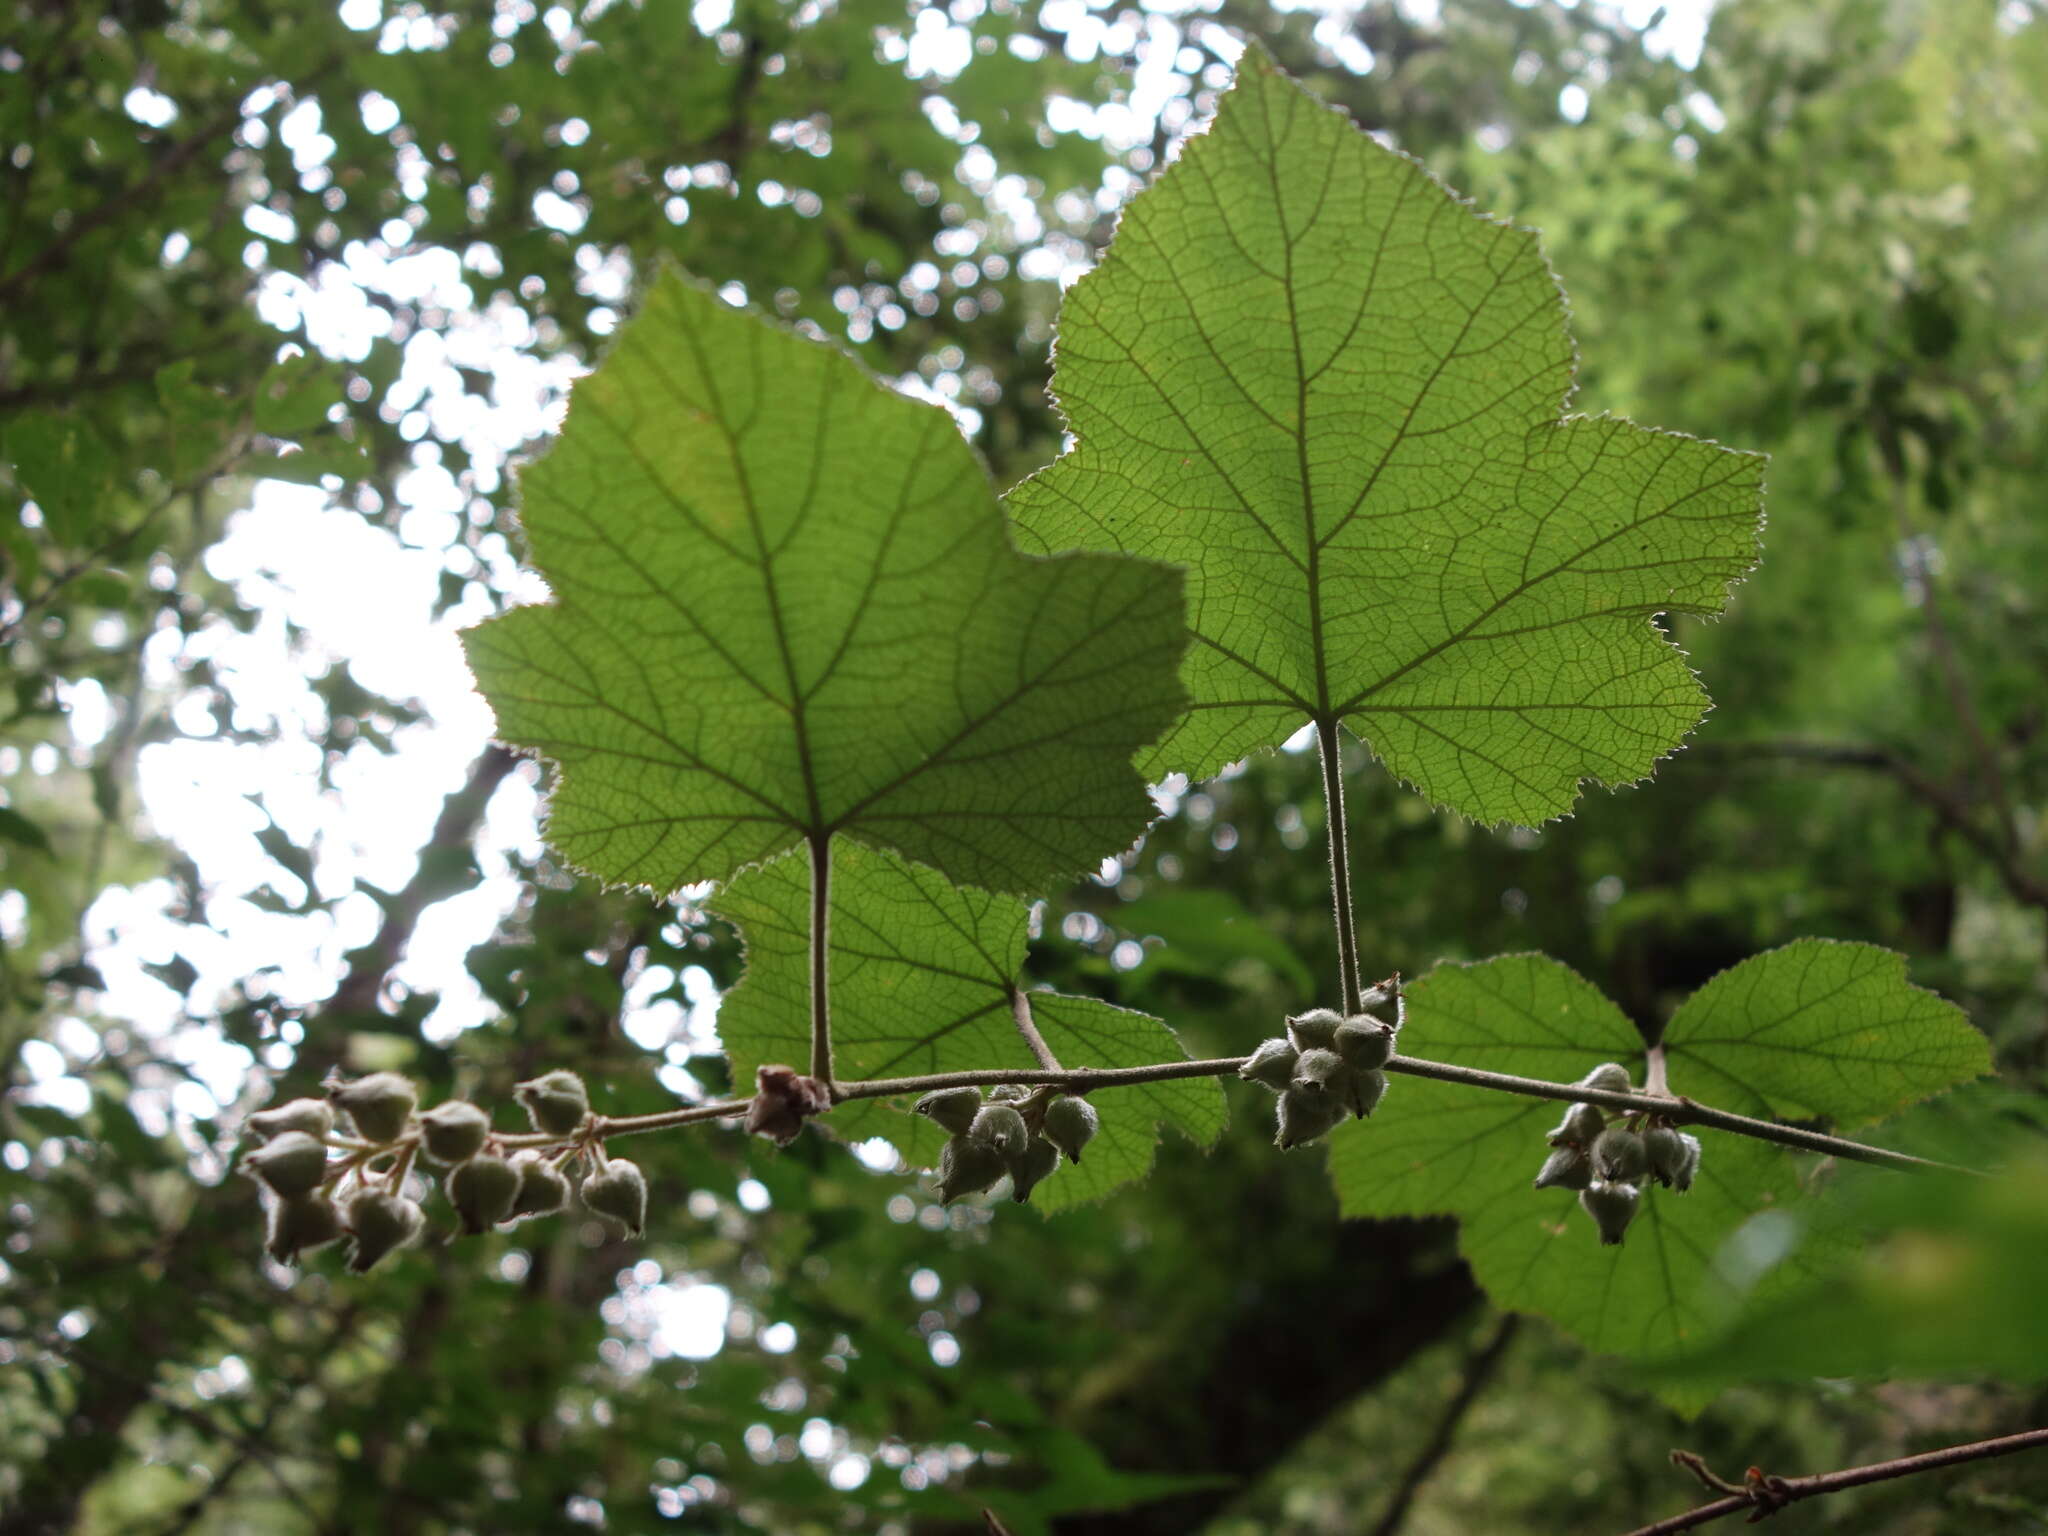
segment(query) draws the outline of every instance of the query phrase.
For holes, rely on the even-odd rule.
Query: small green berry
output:
[[[967,1133],[969,1139],[993,1148],[1001,1159],[1007,1160],[1021,1155],[1030,1141],[1030,1133],[1019,1110],[1007,1104],[987,1104],[975,1116]]]
[[[1033,1189],[1056,1170],[1060,1161],[1060,1151],[1052,1142],[1042,1137],[1033,1137],[1022,1155],[1010,1161],[1009,1170],[1012,1180],[1012,1198],[1019,1203],[1026,1203]]]
[[[295,1264],[301,1253],[326,1245],[344,1235],[340,1215],[324,1194],[316,1193],[274,1201],[268,1212],[266,1250],[271,1258],[282,1264]]]
[[[1309,1143],[1333,1130],[1347,1115],[1346,1105],[1337,1094],[1290,1088],[1279,1096],[1276,1143],[1284,1152]]]
[[[1336,1033],[1345,1021],[1341,1015],[1330,1009],[1315,1009],[1287,1018],[1288,1036],[1299,1050],[1330,1049],[1334,1043]]]
[[[1556,1188],[1571,1190],[1584,1190],[1592,1183],[1592,1166],[1590,1158],[1583,1148],[1565,1144],[1551,1151],[1533,1182],[1535,1189]]]
[[[1099,1128],[1099,1113],[1086,1099],[1063,1095],[1048,1105],[1044,1113],[1043,1134],[1067,1158],[1077,1164],[1081,1161],[1081,1151],[1096,1134]]]
[[[1596,1178],[1611,1183],[1634,1182],[1642,1179],[1649,1170],[1648,1153],[1642,1137],[1622,1127],[1610,1125],[1594,1142],[1590,1151]]]
[[[332,1082],[328,1088],[328,1096],[335,1106],[348,1114],[362,1139],[377,1145],[389,1144],[401,1136],[417,1101],[417,1090],[411,1082],[396,1073],[381,1072],[350,1082]]]
[[[418,1115],[422,1147],[428,1158],[445,1165],[455,1165],[468,1160],[481,1150],[490,1131],[489,1117],[480,1107],[467,1101],[453,1100],[438,1105]]]
[[[298,1098],[270,1109],[251,1114],[244,1123],[244,1130],[257,1141],[266,1142],[285,1132],[299,1132],[321,1140],[333,1130],[335,1114],[333,1107],[322,1099]]]
[[[1385,1066],[1395,1053],[1395,1032],[1391,1026],[1368,1016],[1360,1016],[1346,1021],[1335,1033],[1333,1048],[1352,1067],[1362,1070],[1375,1070]]]
[[[983,1104],[982,1092],[974,1086],[931,1091],[918,1099],[913,1107],[913,1112],[924,1116],[953,1136],[967,1133]]]
[[[1360,1119],[1370,1118],[1385,1095],[1388,1085],[1388,1075],[1379,1069],[1350,1072],[1344,1089],[1350,1110]]]
[[[389,1253],[415,1240],[425,1227],[425,1214],[417,1202],[375,1186],[359,1190],[347,1203],[345,1221],[352,1240],[347,1266],[353,1273],[365,1273]]]
[[[517,1177],[515,1194],[507,1215],[502,1220],[515,1222],[522,1219],[554,1214],[566,1205],[570,1192],[569,1182],[565,1174],[539,1152],[525,1151],[515,1155],[510,1164]]]
[[[579,1075],[565,1069],[558,1069],[515,1085],[515,1096],[526,1109],[535,1130],[548,1135],[569,1136],[580,1127],[590,1112],[587,1088]]]
[[[461,1221],[465,1235],[479,1235],[510,1215],[521,1183],[520,1173],[506,1160],[494,1154],[479,1154],[453,1168],[444,1181],[445,1190]]]
[[[954,1136],[947,1141],[941,1155],[936,1192],[942,1204],[950,1204],[964,1196],[986,1191],[998,1182],[1008,1170],[1008,1161],[996,1147],[986,1141],[967,1136]]]
[[[1239,1074],[1242,1079],[1261,1084],[1276,1092],[1282,1091],[1291,1085],[1300,1052],[1290,1039],[1276,1037],[1262,1042],[1255,1052],[1240,1067]]]
[[[1643,1131],[1642,1138],[1647,1156],[1649,1173],[1661,1184],[1669,1188],[1675,1174],[1684,1161],[1685,1147],[1679,1133],[1672,1127],[1652,1124]]]
[[[1619,1245],[1638,1208],[1640,1197],[1638,1189],[1631,1183],[1596,1181],[1579,1193],[1580,1204],[1594,1220],[1600,1232],[1602,1245]]]
[[[1613,1092],[1629,1092],[1632,1085],[1627,1068],[1618,1063],[1609,1062],[1597,1066],[1580,1080],[1579,1086]]]
[[[648,1194],[645,1177],[636,1164],[623,1158],[614,1158],[583,1180],[580,1193],[584,1205],[595,1214],[613,1219],[625,1227],[629,1236],[638,1237],[644,1233]]]
[[[1581,1103],[1572,1103],[1560,1123],[1549,1135],[1550,1145],[1555,1146],[1589,1147],[1605,1127],[1605,1118],[1597,1106]]]
[[[324,1143],[301,1131],[286,1131],[243,1156],[241,1167],[286,1200],[309,1194],[319,1186],[326,1173],[327,1157]]]

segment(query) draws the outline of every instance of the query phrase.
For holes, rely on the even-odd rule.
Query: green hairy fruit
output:
[[[624,1226],[629,1236],[638,1237],[644,1233],[648,1196],[646,1180],[636,1164],[626,1159],[614,1158],[583,1180],[580,1193],[583,1204],[595,1214],[609,1218]]]
[[[1004,1154],[988,1141],[967,1136],[955,1136],[948,1140],[941,1154],[936,1192],[942,1204],[948,1205],[965,1196],[983,1192],[994,1186],[1009,1170],[1009,1161]]]
[[[461,1163],[448,1174],[444,1186],[450,1202],[458,1213],[465,1235],[479,1235],[510,1215],[521,1183],[520,1173],[505,1159],[492,1154],[480,1154]]]
[[[243,1169],[260,1180],[279,1196],[286,1199],[307,1194],[318,1187],[325,1175],[327,1163],[326,1148],[322,1142],[301,1131],[286,1131],[245,1155],[242,1160]]]
[[[1575,1103],[1568,1108],[1558,1126],[1549,1133],[1549,1141],[1553,1146],[1590,1147],[1605,1128],[1605,1117],[1597,1107],[1589,1104]]]
[[[1349,1073],[1344,1085],[1348,1106],[1359,1119],[1370,1118],[1384,1097],[1390,1080],[1385,1072],[1377,1070],[1365,1070]]]
[[[1290,1039],[1276,1037],[1263,1042],[1239,1069],[1239,1075],[1243,1080],[1260,1083],[1276,1092],[1282,1091],[1291,1085],[1300,1051]]]
[[[1633,1182],[1641,1180],[1647,1173],[1649,1166],[1648,1153],[1642,1137],[1621,1127],[1608,1127],[1593,1143],[1591,1155],[1596,1177],[1611,1182]]]
[[[525,1151],[514,1155],[509,1164],[516,1176],[515,1194],[504,1220],[512,1221],[553,1214],[564,1208],[571,1194],[568,1177],[540,1152]]]
[[[925,1116],[950,1134],[966,1134],[983,1105],[982,1092],[974,1086],[931,1091],[918,1099],[913,1107],[913,1112]]]
[[[299,1132],[321,1140],[330,1134],[334,1126],[335,1114],[333,1106],[321,1099],[299,1098],[273,1108],[251,1114],[244,1123],[246,1133],[258,1141],[268,1141],[284,1132]]]
[[[1335,1031],[1333,1047],[1349,1066],[1362,1070],[1374,1070],[1385,1066],[1395,1053],[1395,1032],[1392,1027],[1378,1020],[1362,1016],[1348,1020]]]
[[[344,1220],[352,1240],[347,1266],[352,1273],[365,1273],[393,1251],[416,1240],[425,1227],[425,1215],[419,1203],[381,1188],[364,1188],[353,1195],[347,1205]]]
[[[1330,1009],[1315,1009],[1286,1019],[1289,1036],[1298,1049],[1305,1051],[1312,1049],[1329,1049],[1333,1046],[1337,1032],[1344,1022],[1343,1016]]]
[[[1281,1150],[1291,1150],[1319,1139],[1340,1124],[1347,1114],[1347,1107],[1339,1096],[1326,1092],[1289,1088],[1279,1096],[1276,1143]]]
[[[1008,1104],[986,1104],[975,1116],[967,1133],[969,1140],[991,1147],[1004,1160],[1020,1156],[1030,1141],[1030,1133],[1020,1112]]]
[[[1043,1134],[1059,1151],[1076,1164],[1081,1161],[1081,1151],[1099,1130],[1099,1115],[1094,1106],[1084,1099],[1064,1095],[1047,1106],[1044,1116]]]
[[[267,1219],[266,1251],[276,1262],[289,1265],[296,1263],[300,1254],[323,1246],[340,1238],[344,1231],[340,1214],[324,1194],[317,1193],[273,1201]]]
[[[1550,1153],[1533,1181],[1535,1189],[1556,1188],[1571,1190],[1585,1190],[1592,1181],[1592,1164],[1586,1150],[1568,1144],[1556,1148]]]
[[[1294,1090],[1313,1093],[1330,1092],[1341,1087],[1351,1071],[1340,1055],[1329,1049],[1313,1048],[1303,1050],[1298,1058],[1291,1086]]]
[[[1632,1084],[1627,1068],[1620,1063],[1608,1062],[1595,1067],[1580,1080],[1579,1086],[1610,1092],[1627,1092],[1631,1090]]]
[[[534,1129],[547,1135],[566,1136],[576,1131],[589,1114],[588,1092],[582,1079],[573,1072],[557,1069],[516,1085],[515,1096],[526,1109]]]
[[[348,1114],[361,1138],[374,1144],[382,1145],[397,1140],[402,1134],[417,1102],[417,1090],[410,1081],[395,1073],[382,1072],[351,1082],[334,1082],[328,1089],[329,1100],[339,1109]]]
[[[476,1155],[482,1148],[490,1132],[489,1116],[479,1107],[467,1101],[451,1100],[421,1113],[418,1118],[423,1150],[429,1158],[445,1165],[459,1164]]]
[[[1044,1137],[1034,1137],[1023,1153],[1009,1162],[1009,1170],[1012,1181],[1012,1198],[1019,1203],[1027,1202],[1032,1190],[1058,1168],[1061,1156],[1059,1148]]]
[[[1639,1206],[1641,1193],[1633,1184],[1596,1180],[1580,1193],[1580,1203],[1597,1224],[1602,1245],[1619,1245]]]

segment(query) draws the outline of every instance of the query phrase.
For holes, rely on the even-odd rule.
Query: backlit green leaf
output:
[[[1586,778],[1617,785],[1639,779],[1699,721],[1707,700],[1680,653],[1650,621],[1659,612],[1715,613],[1755,559],[1762,459],[1611,418],[1560,417],[1572,391],[1574,357],[1563,296],[1530,231],[1477,213],[1406,156],[1383,148],[1288,79],[1253,45],[1213,123],[1156,185],[1129,205],[1105,260],[1068,293],[1059,322],[1055,389],[1077,445],[1007,499],[1028,548],[1117,550],[1185,563],[1195,640],[1182,673],[1193,701],[1170,733],[1139,761],[1154,779],[1176,769],[1198,778],[1291,734],[1309,717],[1341,719],[1430,800],[1484,821],[1538,822],[1566,811]]]
[[[811,834],[848,832],[992,889],[1027,891],[1131,842],[1152,814],[1130,754],[1164,729],[1183,702],[1173,671],[1184,642],[1180,575],[1156,564],[1098,557],[1024,558],[1009,544],[983,468],[946,413],[883,388],[846,355],[731,307],[690,281],[665,275],[599,369],[577,386],[560,442],[522,477],[522,515],[533,558],[555,597],[470,631],[467,651],[506,737],[560,764],[548,835],[576,865],[610,880],[670,889],[770,858]]]
[[[832,873],[830,989],[836,1076],[840,1081],[1040,1065],[1015,1023],[1012,999],[1023,983],[1028,907],[1018,900],[954,886],[938,874],[887,853],[836,844]],[[714,900],[715,911],[740,925],[746,944],[747,974],[721,1005],[718,1028],[743,1091],[763,1063],[808,1063],[810,874],[807,859],[796,855],[744,874]],[[1078,1165],[1066,1165],[1032,1194],[1032,1203],[1049,1212],[1098,1198],[1150,1170],[1160,1122],[1172,1124],[1207,1146],[1225,1125],[1223,1093],[1216,1079],[1204,1078],[1091,1093],[1103,1124]],[[1093,999],[1025,991],[1034,1025],[1062,1067],[1143,1065],[1186,1056],[1173,1032],[1158,1020]],[[855,1100],[835,1109],[826,1123],[848,1141],[881,1136],[922,1167],[934,1164],[943,1138],[929,1123],[884,1100]]]

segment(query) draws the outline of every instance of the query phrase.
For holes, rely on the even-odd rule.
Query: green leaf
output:
[[[73,417],[30,411],[8,423],[4,440],[5,456],[12,462],[17,482],[41,510],[50,533],[61,545],[85,542],[105,515],[110,479],[107,449],[88,425]]]
[[[1105,260],[1067,294],[1059,323],[1055,391],[1078,442],[1063,458],[1012,492],[1007,503],[1027,548],[1116,550],[1185,563],[1195,639],[1182,673],[1193,701],[1172,731],[1139,762],[1154,779],[1178,769],[1196,778],[1291,735],[1307,717],[1342,720],[1429,799],[1483,821],[1539,822],[1569,809],[1583,780],[1638,781],[1699,721],[1707,701],[1681,654],[1650,622],[1656,613],[1719,613],[1729,585],[1755,564],[1762,458],[1607,417],[1565,417],[1575,362],[1563,297],[1531,231],[1476,213],[1408,156],[1383,148],[1296,85],[1254,44],[1209,130],[1126,212]]]
[[[954,886],[937,873],[890,854],[843,842],[833,848],[829,985],[837,1077],[840,1081],[1040,1065],[1014,1021],[1011,998],[1021,988],[1029,910],[1020,900]],[[719,1033],[733,1060],[734,1081],[748,1088],[763,1063],[808,1063],[810,878],[808,860],[797,855],[745,873],[713,901],[713,909],[743,929],[747,962],[745,976],[720,1005]],[[1080,1163],[1065,1166],[1033,1194],[1032,1203],[1049,1212],[1094,1200],[1146,1174],[1153,1160],[1158,1122],[1173,1124],[1204,1146],[1213,1142],[1226,1121],[1221,1084],[1206,1078],[1099,1091],[1090,1095],[1103,1123]],[[1063,1067],[1133,1066],[1186,1057],[1174,1033],[1158,1020],[1089,998],[1026,991],[1035,1027]],[[826,1124],[849,1141],[882,1136],[920,1167],[935,1163],[943,1137],[930,1123],[882,1100],[856,1100],[835,1108]]]
[[[1112,909],[1108,915],[1117,929],[1136,935],[1164,939],[1166,947],[1152,958],[1153,963],[1199,975],[1219,976],[1236,960],[1253,958],[1294,983],[1306,995],[1313,991],[1314,981],[1302,959],[1235,896],[1225,890],[1157,889]]]
[[[600,368],[577,386],[560,442],[522,477],[524,528],[556,600],[490,621],[466,636],[469,656],[506,737],[560,764],[548,836],[574,863],[609,880],[669,890],[771,858],[810,835],[846,832],[992,889],[1027,892],[1134,840],[1152,809],[1129,757],[1167,726],[1184,702],[1173,673],[1185,640],[1180,574],[1150,563],[1097,557],[1024,558],[1010,546],[982,466],[947,414],[883,388],[846,355],[737,310],[673,273],[663,277]]]
[[[1530,1189],[1561,1106],[1473,1087],[1397,1078],[1373,1120],[1346,1126],[1331,1138],[1330,1168],[1345,1215],[1375,1216],[1457,1215],[1461,1250],[1496,1305],[1544,1315],[1594,1348],[1641,1358],[1671,1358],[1693,1352],[1737,1304],[1776,1296],[1822,1272],[1839,1237],[1828,1231],[1801,1248],[1772,1240],[1768,1229],[1751,1228],[1753,1243],[1736,1237],[1760,1213],[1796,1209],[1799,1165],[1785,1149],[1752,1138],[1700,1129],[1703,1157],[1695,1185],[1686,1195],[1649,1187],[1622,1247],[1602,1247],[1571,1192]],[[1928,1018],[1920,999],[1951,1015],[1952,1007],[1904,982],[1902,958],[1862,947],[1803,941],[1747,962],[1711,982],[1679,1009],[1666,1039],[1687,1038],[1685,1082],[1672,1066],[1672,1088],[1702,1102],[1763,1118],[1785,1100],[1781,1085],[1833,1070],[1843,1039],[1860,1040],[1855,1060],[1915,1059],[1917,1098],[1973,1076],[1971,1052]],[[1621,1061],[1641,1084],[1645,1055],[1639,1031],[1599,990],[1557,961],[1526,955],[1437,968],[1408,989],[1404,1047],[1433,1059],[1558,1082],[1574,1081],[1602,1061]],[[1950,1065],[1938,1068],[1915,1058],[1909,1041],[1939,1033]],[[1712,1076],[1713,1093],[1690,1080],[1726,1051],[1743,1069]],[[1887,1049],[1863,1034],[1872,1019],[1887,1020],[1906,1046]],[[1856,966],[1837,972],[1810,960],[1813,951],[1856,951]],[[1732,1025],[1740,1016],[1784,1048],[1755,1053],[1749,1035]],[[1905,1102],[1895,1085],[1858,1090],[1863,1104]],[[1681,1029],[1689,1018],[1719,1019],[1726,1029],[1708,1036]],[[1858,985],[1799,986],[1799,976],[1860,979]],[[1783,1020],[1796,1016],[1803,1048],[1792,1044]],[[1740,1014],[1734,999],[1747,996],[1759,1003],[1753,1014]],[[1804,1000],[1796,1011],[1777,1006],[1787,995]],[[1746,973],[1758,986],[1723,986]]]
[[[1716,976],[1691,996],[1671,1019],[1663,1039],[1672,1091],[1747,1113],[1793,1118],[1825,1116],[1844,1128],[1887,1117],[1910,1104],[1992,1070],[1989,1041],[1953,1003],[1906,982],[1905,956],[1874,946],[1805,938],[1751,959]]]
[[[11,808],[0,806],[0,839],[49,855],[54,853],[46,832],[35,822]]]

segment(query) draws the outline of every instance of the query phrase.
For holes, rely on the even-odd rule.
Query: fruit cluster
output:
[[[943,1204],[990,1189],[1008,1175],[1014,1200],[1026,1203],[1033,1188],[1057,1169],[1063,1156],[1078,1164],[1083,1149],[1099,1130],[1099,1114],[1087,1100],[1047,1087],[1033,1089],[999,1084],[985,1096],[975,1086],[937,1090],[921,1097],[912,1108],[949,1133],[939,1163],[937,1192]]]
[[[1387,1091],[1386,1064],[1393,1058],[1403,1017],[1398,977],[1368,989],[1361,1000],[1367,1009],[1392,1001],[1397,1015],[1391,1023],[1367,1011],[1350,1016],[1319,1008],[1286,1019],[1286,1036],[1265,1040],[1238,1071],[1243,1079],[1263,1085],[1278,1095],[1276,1145],[1286,1151],[1321,1138],[1348,1117],[1369,1118]]]
[[[1652,1179],[1682,1194],[1689,1190],[1700,1164],[1701,1142],[1654,1115],[1627,1116],[1611,1125],[1597,1105],[1574,1102],[1547,1138],[1552,1149],[1532,1183],[1536,1189],[1557,1188],[1578,1191],[1580,1203],[1598,1227],[1603,1245],[1619,1245],[1637,1213],[1645,1184]],[[1613,1092],[1633,1090],[1626,1067],[1612,1062],[1600,1065],[1582,1079],[1579,1086]]]

